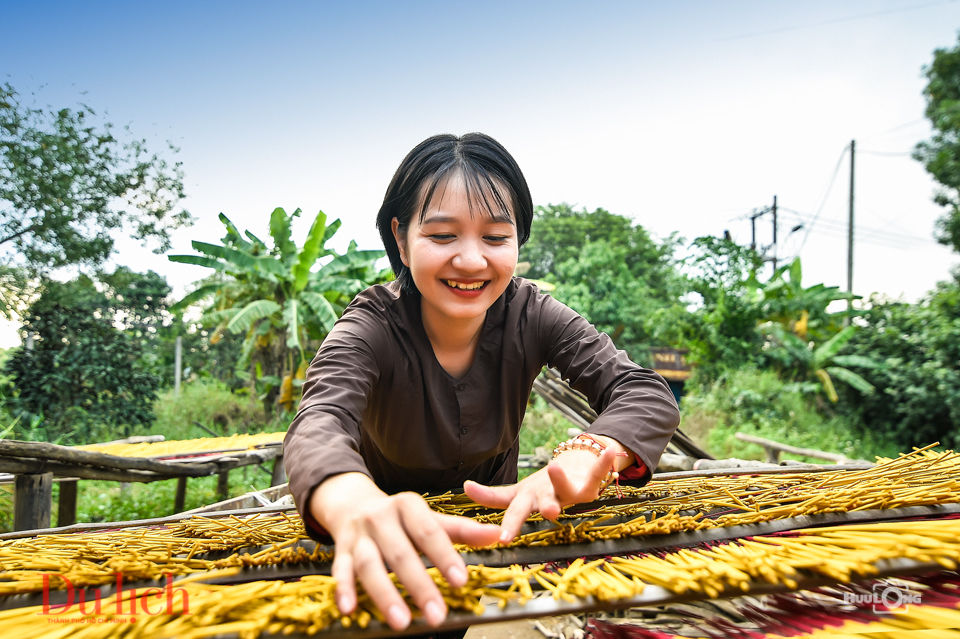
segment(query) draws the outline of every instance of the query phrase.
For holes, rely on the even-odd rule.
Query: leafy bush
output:
[[[692,255],[685,260],[687,292],[682,299],[655,312],[647,325],[659,327],[656,334],[659,341],[689,350],[687,359],[697,365],[701,382],[707,383],[721,376],[725,371],[755,364],[761,356],[763,340],[756,327],[763,319],[762,308],[757,299],[755,273],[761,262],[756,252],[729,241],[703,236],[691,244]]]
[[[682,417],[681,427],[704,444],[718,458],[734,457],[752,459],[764,459],[762,447],[735,439],[737,431],[770,439],[785,444],[843,454],[847,457],[872,460],[874,456],[894,456],[899,452],[898,447],[868,431],[863,433],[850,425],[849,421],[837,416],[826,418],[817,412],[814,402],[793,384],[786,383],[773,371],[761,371],[754,368],[745,368],[726,372],[720,379],[700,388],[692,384],[694,390],[685,396],[681,405]],[[782,457],[820,463],[824,461],[784,455]]]
[[[172,388],[161,394],[153,407],[156,420],[149,429],[142,429],[139,434],[161,434],[168,440],[190,439],[209,436],[193,423],[197,422],[218,434],[228,435],[236,433],[259,432],[274,430],[286,430],[293,416],[283,414],[266,423],[260,402],[252,402],[247,394],[235,394],[221,381],[210,379],[199,379],[181,387],[181,394],[176,396]]]
[[[877,390],[871,395],[844,394],[843,403],[851,417],[882,437],[897,443],[903,449],[939,442],[945,446],[955,448],[960,445],[960,281],[940,282],[926,298],[914,305],[877,298],[871,298],[871,308],[864,313],[861,327],[849,344],[854,351],[881,361],[883,366],[865,375]]]

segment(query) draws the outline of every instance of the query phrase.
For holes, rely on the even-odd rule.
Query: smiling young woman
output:
[[[670,387],[654,372],[637,366],[582,317],[513,274],[519,249],[529,236],[533,215],[532,199],[519,167],[501,144],[482,134],[434,136],[414,148],[401,164],[388,187],[377,223],[397,281],[361,292],[324,341],[308,371],[299,411],[285,438],[285,458],[292,494],[312,536],[332,535],[337,547],[333,568],[339,609],[348,613],[355,607],[357,578],[394,629],[405,629],[412,616],[386,572],[393,569],[431,625],[442,623],[447,608],[419,558],[422,551],[454,586],[466,582],[466,571],[451,542],[484,545],[512,540],[533,511],[553,520],[564,506],[593,500],[616,473],[630,467],[640,478],[648,478],[680,420]],[[534,379],[545,365],[555,366],[600,414],[587,438],[566,443],[549,466],[517,483],[518,434]],[[501,526],[494,526],[432,512],[419,493],[462,489],[478,503],[507,509]]]

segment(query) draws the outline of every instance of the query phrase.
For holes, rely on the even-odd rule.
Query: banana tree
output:
[[[848,316],[846,309],[838,312],[829,312],[829,307],[833,302],[850,299],[851,294],[840,291],[839,287],[831,287],[819,284],[805,288],[802,283],[802,265],[799,257],[777,269],[768,281],[760,283],[753,273],[748,283],[748,289],[754,292],[759,314],[766,321],[777,322],[803,340],[826,340],[842,328],[844,318]]]
[[[839,353],[856,332],[856,325],[849,325],[826,341],[819,345],[806,341],[777,322],[770,322],[759,327],[767,340],[768,352],[777,349],[781,350],[780,361],[793,360],[800,375],[811,375],[818,380],[819,386],[831,402],[837,402],[839,398],[833,379],[840,380],[861,393],[868,394],[875,392],[874,386],[851,368],[871,369],[880,367],[880,363],[868,357],[859,355],[840,355]]]
[[[290,214],[277,207],[270,216],[269,231],[272,247],[247,230],[242,234],[225,215],[219,215],[227,233],[218,244],[195,241],[191,245],[200,255],[171,255],[170,261],[212,268],[214,273],[198,283],[197,288],[178,302],[171,310],[180,310],[192,304],[206,303],[201,322],[212,329],[211,342],[219,341],[225,334],[244,335],[243,352],[239,366],[244,371],[237,374],[248,378],[269,412],[274,402],[289,410],[294,403],[294,388],[299,385],[308,362],[307,348],[323,339],[353,297],[369,285],[386,279],[390,271],[375,269],[375,262],[385,254],[378,250],[357,250],[355,242],[351,242],[346,253],[340,254],[325,246],[341,225],[338,219],[329,224],[323,211],[315,217],[302,246],[298,247],[292,236],[292,220],[300,215],[300,208]]]

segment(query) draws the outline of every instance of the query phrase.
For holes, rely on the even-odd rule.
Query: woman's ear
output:
[[[391,220],[391,228],[399,250],[401,260],[405,266],[409,267],[406,248],[406,233],[401,233],[399,230],[399,220],[395,217]]]

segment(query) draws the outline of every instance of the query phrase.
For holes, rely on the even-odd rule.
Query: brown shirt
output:
[[[284,451],[291,492],[302,515],[314,488],[331,476],[352,471],[367,474],[384,491],[391,494],[407,490],[421,492],[460,489],[467,478],[486,484],[505,484],[517,482],[518,434],[534,380],[545,364],[557,368],[573,387],[585,394],[599,417],[588,432],[612,437],[634,452],[649,470],[654,468],[679,423],[679,412],[669,385],[657,374],[634,363],[581,316],[523,279],[515,278],[488,311],[472,366],[462,379],[455,379],[440,366],[422,323],[419,296],[400,292],[397,282],[370,287],[356,297],[324,341],[307,372],[299,411],[285,438]]]

